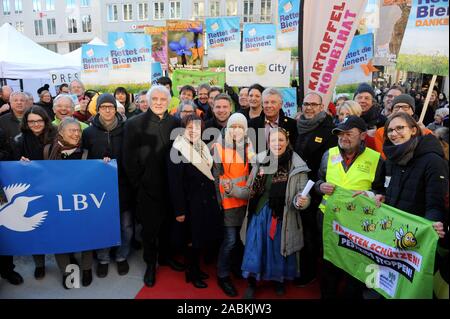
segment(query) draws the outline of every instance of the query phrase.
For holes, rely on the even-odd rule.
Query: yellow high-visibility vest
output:
[[[333,184],[348,190],[359,191],[365,191],[370,189],[374,180],[380,156],[381,154],[369,148],[365,148],[364,152],[358,156],[346,173],[342,164],[342,156],[337,146],[329,150],[326,177],[326,182]],[[328,195],[324,195],[322,202],[319,207],[322,212],[324,212]]]

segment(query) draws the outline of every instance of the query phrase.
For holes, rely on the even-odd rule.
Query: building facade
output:
[[[101,16],[102,1],[94,0],[0,0],[0,24],[9,23],[18,30],[34,41],[51,50],[63,54],[67,53],[76,49],[102,33]]]
[[[241,16],[241,22],[270,23],[275,22],[276,10],[276,0],[183,0],[179,1],[165,0],[153,0],[149,1],[137,0],[0,0],[0,25],[6,22],[36,42],[53,51],[64,54],[74,50],[96,37],[107,41],[108,32],[142,32],[145,26],[159,26],[164,25],[166,20],[174,19],[191,20],[203,20],[208,17],[223,16]]]

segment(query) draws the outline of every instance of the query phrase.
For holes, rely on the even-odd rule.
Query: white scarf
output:
[[[199,143],[203,144],[201,148],[201,155],[193,146],[184,136],[180,135],[174,140],[173,147],[176,149],[195,167],[203,174],[210,179],[214,181],[214,178],[211,172],[211,169],[213,165],[213,159],[210,153],[208,148],[204,142],[200,140]]]

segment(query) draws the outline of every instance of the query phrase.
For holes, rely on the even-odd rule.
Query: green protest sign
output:
[[[225,81],[225,73],[223,72],[202,71],[175,69],[172,75],[172,79],[174,95],[177,96],[179,95],[179,90],[182,86],[186,85],[190,85],[196,87],[201,84],[206,83],[211,86],[215,86],[223,88]]]
[[[361,195],[352,198],[352,192],[338,187],[333,194],[327,201],[324,219],[323,232],[324,258],[366,284],[369,288],[373,288],[387,298],[432,298],[434,262],[438,237],[432,226],[432,222],[418,216],[413,215],[384,204],[377,208],[373,200]]]

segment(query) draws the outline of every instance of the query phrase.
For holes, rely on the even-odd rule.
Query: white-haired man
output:
[[[155,85],[147,92],[147,101],[150,107],[147,112],[135,116],[126,122],[124,132],[123,163],[129,179],[133,186],[138,198],[137,214],[143,228],[142,232],[144,252],[144,260],[147,266],[143,281],[147,287],[154,287],[156,279],[156,268],[157,258],[159,264],[168,264],[173,270],[184,271],[183,265],[171,259],[168,242],[170,224],[174,219],[170,208],[167,171],[167,160],[172,144],[170,137],[172,130],[178,127],[178,121],[167,112],[171,98],[170,91],[162,85]]]

